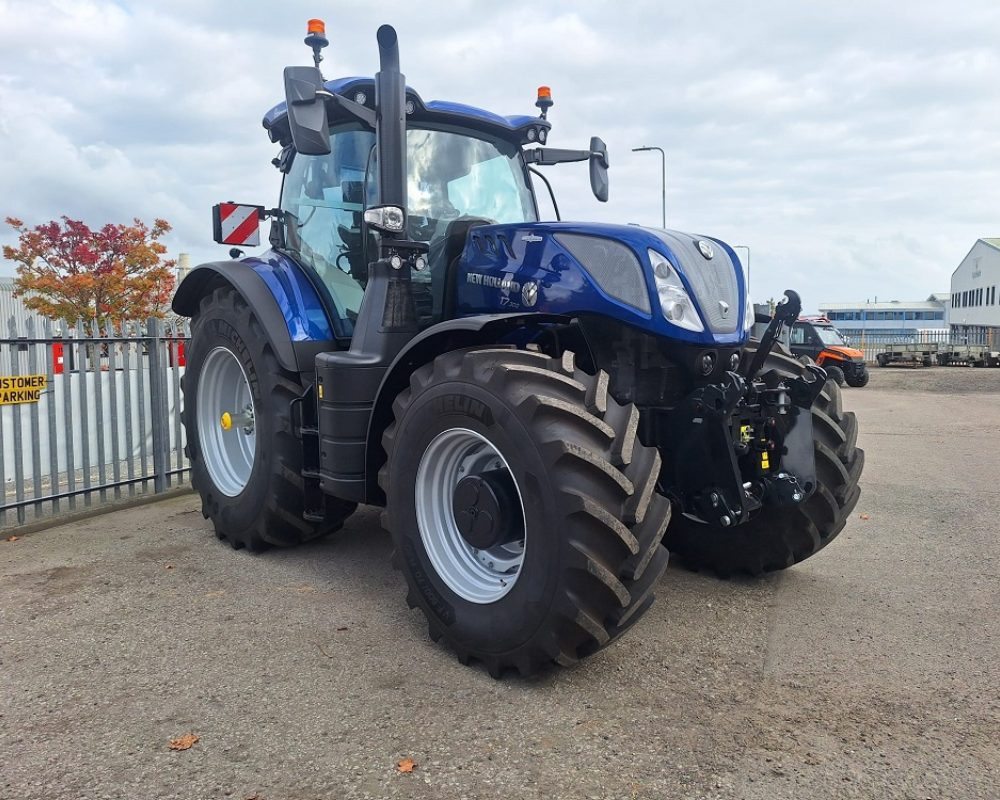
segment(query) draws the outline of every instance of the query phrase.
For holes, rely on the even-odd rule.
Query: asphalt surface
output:
[[[859,413],[867,459],[862,500],[841,537],[814,559],[764,580],[726,583],[673,568],[666,571],[655,607],[624,640],[573,669],[494,682],[482,669],[461,667],[446,650],[428,641],[420,613],[405,609],[402,580],[389,566],[390,544],[370,508],[358,513],[336,538],[294,550],[251,556],[215,541],[192,495],[0,542],[0,799],[251,798],[266,800],[372,797],[507,798],[1000,798],[1000,562],[996,521],[1000,516],[1000,370],[931,369],[906,371],[875,370],[868,389],[845,391],[846,404]],[[171,751],[168,741],[192,732],[201,738],[190,750]],[[396,763],[409,756],[418,764],[411,774],[398,773]]]

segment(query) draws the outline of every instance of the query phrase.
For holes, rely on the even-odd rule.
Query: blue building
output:
[[[933,294],[923,301],[856,302],[852,303],[820,303],[820,313],[827,317],[844,335],[859,336],[863,332],[906,336],[929,331],[947,331],[949,323],[950,294],[943,292]]]

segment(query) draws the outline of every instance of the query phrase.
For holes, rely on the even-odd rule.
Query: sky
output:
[[[760,301],[794,287],[809,310],[824,302],[921,299],[948,288],[951,273],[979,237],[1000,236],[1000,5],[995,0],[823,2],[548,2],[328,2],[238,0],[0,0],[0,218],[13,215],[32,225],[65,215],[97,224],[163,217],[174,227],[166,242],[172,256],[187,251],[193,263],[225,257],[226,248],[212,243],[211,205],[226,200],[275,206],[281,177],[269,162],[277,153],[260,124],[264,112],[282,98],[282,67],[312,62],[303,38],[307,18],[324,18],[331,43],[322,66],[326,77],[372,74],[377,69],[376,28],[387,21],[399,31],[402,71],[421,98],[459,101],[504,114],[533,113],[537,85],[553,87],[551,146],[580,148],[598,134],[609,144],[611,199],[604,205],[592,198],[585,164],[547,167],[565,219],[659,224],[661,183],[659,155],[630,149],[653,144],[666,150],[666,226],[749,247],[752,295]],[[12,233],[3,227],[0,244],[13,243]],[[0,274],[12,274],[13,264],[0,260]]]

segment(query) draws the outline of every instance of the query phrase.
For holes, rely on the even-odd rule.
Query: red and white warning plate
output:
[[[219,203],[213,207],[213,216],[214,240],[219,243],[230,245],[257,246],[260,244],[259,226],[263,213],[263,206],[230,203]]]

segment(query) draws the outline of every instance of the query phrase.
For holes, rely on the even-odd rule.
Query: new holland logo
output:
[[[520,292],[522,288],[521,283],[508,276],[497,276],[483,273],[469,272],[466,279],[468,284],[485,286],[511,292]]]
[[[538,287],[536,283],[532,281],[524,282],[521,293],[523,305],[526,307],[533,307],[536,303],[538,299]]]

